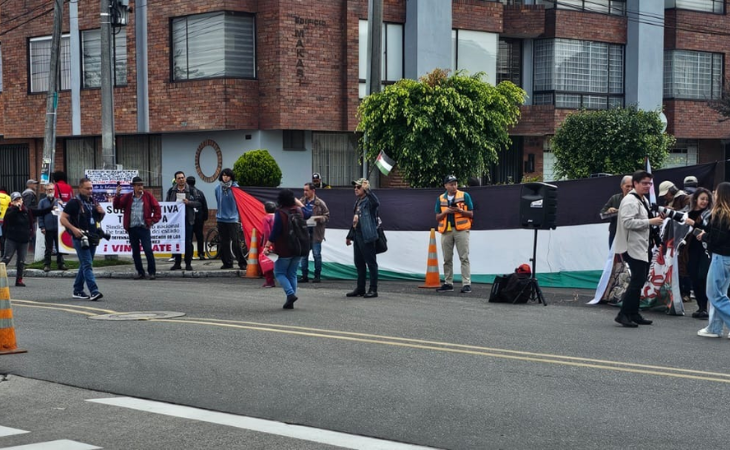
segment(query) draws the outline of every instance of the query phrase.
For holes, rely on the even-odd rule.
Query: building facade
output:
[[[130,23],[114,32],[114,114],[117,162],[125,169],[138,169],[146,184],[161,191],[169,186],[177,169],[199,178],[198,185],[211,199],[218,172],[248,150],[266,148],[283,168],[282,186],[299,187],[318,171],[329,185],[345,185],[362,174],[355,131],[357,106],[365,91],[368,0],[130,0]],[[727,158],[730,122],[720,122],[708,102],[721,96],[730,57],[730,0],[589,0],[384,0],[383,53],[383,84],[418,77],[438,67],[485,73],[492,84],[508,79],[526,90],[529,97],[518,125],[511,130],[513,146],[500,152],[500,164],[483,177],[488,183],[518,182],[526,176],[553,179],[550,138],[566,115],[579,108],[595,109],[632,105],[649,110],[664,109],[669,131],[678,141],[669,165],[688,165]],[[0,133],[0,183],[19,191],[25,179],[40,177],[52,20],[47,1],[28,0],[0,5],[0,46],[2,62]],[[64,12],[55,168],[67,171],[70,180],[79,179],[84,170],[101,166],[100,33],[98,0],[80,0],[64,4]],[[380,178],[381,186],[402,186],[398,175]]]

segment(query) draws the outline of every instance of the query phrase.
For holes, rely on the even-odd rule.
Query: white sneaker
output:
[[[713,333],[710,332],[707,328],[703,328],[698,331],[697,334],[699,336],[711,338],[720,338],[721,336],[717,334]]]

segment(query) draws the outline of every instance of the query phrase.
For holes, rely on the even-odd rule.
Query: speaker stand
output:
[[[530,280],[530,285],[531,293],[530,300],[541,302],[544,306],[548,306],[546,302],[536,277],[536,254],[538,233],[538,229],[534,229],[533,255],[530,260],[532,264],[532,272]]]

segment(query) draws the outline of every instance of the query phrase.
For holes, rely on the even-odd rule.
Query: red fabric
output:
[[[144,220],[148,228],[151,228],[153,225],[161,220],[161,208],[154,196],[147,191],[143,191],[142,197],[143,199],[143,212]],[[123,226],[126,231],[129,231],[131,216],[132,199],[133,193],[130,192],[121,196],[115,196],[113,202],[113,207],[116,209],[123,209]]]
[[[243,230],[247,247],[250,248],[250,242],[253,228],[257,230],[257,240],[259,248],[263,245],[262,238],[262,231],[261,226],[262,220],[266,215],[264,204],[240,188],[232,188]]]
[[[55,183],[55,191],[56,197],[65,203],[71,200],[74,196],[73,192],[73,188],[64,181],[59,181]]]

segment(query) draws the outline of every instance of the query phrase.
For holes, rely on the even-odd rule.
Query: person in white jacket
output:
[[[637,171],[632,176],[633,189],[621,201],[618,211],[617,229],[614,244],[615,253],[621,255],[624,261],[628,263],[631,274],[630,282],[623,296],[621,309],[614,321],[625,327],[636,327],[640,325],[649,325],[653,322],[644,318],[639,314],[640,293],[648,275],[650,259],[650,227],[662,224],[664,216],[651,217],[649,201],[646,197],[652,187],[652,175],[645,171]]]

